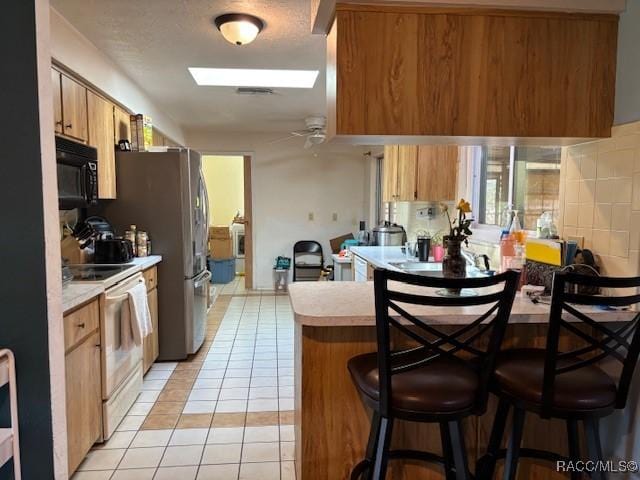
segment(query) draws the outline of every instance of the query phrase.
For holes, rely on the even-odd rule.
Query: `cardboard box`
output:
[[[232,239],[230,236],[226,238],[214,238],[210,237],[208,242],[209,248],[209,253],[210,257],[217,260],[220,259],[228,259],[233,256]]]
[[[218,225],[216,226],[211,226],[209,229],[209,239],[215,238],[216,239],[224,239],[231,238],[231,234],[230,227],[226,225]]]

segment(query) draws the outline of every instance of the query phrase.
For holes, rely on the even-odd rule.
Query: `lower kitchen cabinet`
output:
[[[147,299],[151,316],[153,332],[144,339],[143,348],[143,372],[146,373],[158,357],[159,353],[158,318],[158,300],[157,277],[157,268],[153,267],[144,271],[143,273],[147,287]]]
[[[97,299],[64,317],[66,355],[65,360],[67,429],[68,445],[68,464],[69,474],[73,473],[78,467],[94,444],[102,439],[102,412],[99,313],[99,304]]]

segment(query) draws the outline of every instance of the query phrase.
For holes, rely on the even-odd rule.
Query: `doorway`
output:
[[[219,292],[223,294],[239,294],[253,287],[253,262],[251,220],[252,213],[251,202],[251,157],[246,155],[202,155],[202,168],[209,197],[210,226],[229,226],[229,238],[215,239],[211,245],[217,245],[219,249],[215,257],[216,265],[220,265],[219,276],[214,271],[214,283],[218,283]]]

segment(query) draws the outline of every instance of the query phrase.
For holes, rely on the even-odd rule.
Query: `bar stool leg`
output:
[[[461,420],[453,421],[448,423],[449,431],[450,436],[456,475],[455,476],[456,480],[470,480],[471,478],[468,468],[466,450]]]
[[[378,412],[374,410],[373,414],[369,438],[365,454],[365,459],[353,469],[349,480],[358,480],[362,478],[366,479],[370,478],[370,476],[375,458],[380,431],[381,418]]]
[[[380,423],[380,431],[378,439],[374,463],[370,480],[385,480],[386,476],[388,461],[388,452],[389,452],[393,426],[393,419],[391,418],[382,417]]]
[[[584,421],[587,444],[587,448],[589,460],[598,463],[602,461],[603,457],[600,439],[599,424],[599,418],[586,418]],[[606,480],[606,475],[602,470],[591,472],[591,478],[594,480]]]
[[[572,462],[580,461],[580,450],[578,430],[577,420],[573,419],[567,419],[566,423],[567,425],[568,446],[569,452],[569,457]],[[580,480],[581,476],[579,472],[571,471],[571,480]]]
[[[525,417],[525,411],[516,407],[514,407],[512,432],[509,440],[506,459],[505,458],[504,480],[515,480],[516,476],[523,430]]]
[[[476,468],[476,478],[479,480],[489,480],[493,479],[495,468],[503,437],[507,418],[510,406],[507,400],[500,398],[497,409],[495,414],[494,421],[487,448],[487,452],[478,462]]]
[[[453,470],[453,461],[451,443],[451,439],[449,434],[448,425],[446,422],[440,422],[440,432],[443,456],[443,460],[446,480],[455,480],[455,474]]]

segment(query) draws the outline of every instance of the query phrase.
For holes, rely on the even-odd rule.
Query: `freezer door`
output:
[[[183,202],[184,207],[183,218],[186,244],[187,248],[185,262],[185,278],[193,278],[206,268],[208,225],[208,206],[206,200],[206,188],[201,171],[201,158],[199,153],[192,150],[186,150],[183,154],[182,162]]]
[[[188,355],[196,353],[203,343],[206,335],[208,300],[208,283],[211,278],[211,273],[205,270],[199,275],[192,279],[185,280],[185,296],[187,300],[186,324],[187,346]]]

